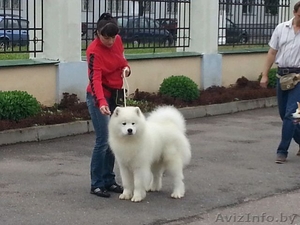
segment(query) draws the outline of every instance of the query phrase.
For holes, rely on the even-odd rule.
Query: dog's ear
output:
[[[139,107],[134,107],[137,109],[135,109],[138,116],[140,116],[142,113]]]
[[[119,115],[120,107],[116,107],[113,114],[116,116],[118,116]]]

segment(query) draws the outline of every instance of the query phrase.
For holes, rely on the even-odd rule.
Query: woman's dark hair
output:
[[[111,15],[112,14],[107,13],[103,13],[100,17],[97,22],[97,28],[95,32],[95,35],[101,34],[103,36],[112,37],[116,36],[119,32],[119,29],[117,24],[115,20]]]

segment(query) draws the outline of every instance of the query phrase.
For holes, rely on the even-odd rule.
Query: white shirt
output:
[[[293,17],[291,20],[278,24],[273,33],[270,41],[269,44],[270,47],[276,50],[278,50],[276,57],[275,62],[280,67],[300,67],[300,32],[295,33],[295,32],[292,25]]]

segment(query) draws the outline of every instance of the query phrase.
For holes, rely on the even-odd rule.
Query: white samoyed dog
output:
[[[162,177],[165,170],[169,172],[173,178],[174,187],[171,196],[173,198],[182,198],[185,193],[183,170],[184,166],[190,162],[191,156],[191,149],[189,141],[186,136],[186,127],[185,120],[181,113],[174,107],[170,106],[165,106],[159,107],[151,113],[146,119],[144,115],[138,107],[127,107],[117,107],[112,115],[110,119],[108,128],[109,132],[109,143],[118,163],[124,191],[118,198],[125,199],[135,202],[142,201],[146,196],[146,191],[159,191],[162,186]]]

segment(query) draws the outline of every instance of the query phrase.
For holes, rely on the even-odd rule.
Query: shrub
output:
[[[166,95],[175,98],[181,99],[188,102],[198,99],[200,95],[200,92],[198,88],[196,83],[188,77],[181,75],[177,76],[172,76],[164,79],[159,89],[159,93],[163,95]]]
[[[155,110],[156,105],[155,103],[146,101],[144,100],[139,101],[131,99],[127,99],[127,106],[136,106],[140,108],[142,112],[149,112],[153,110],[154,108]]]
[[[269,81],[268,83],[268,87],[270,88],[274,88],[276,87],[277,79],[276,75],[277,73],[277,69],[275,68],[271,68],[268,74]],[[260,81],[262,77],[262,74],[260,74],[258,80]]]
[[[58,105],[58,109],[69,109],[79,104],[80,101],[76,94],[70,94],[66,92],[64,94],[63,92],[63,97]]]
[[[8,120],[17,121],[21,119],[36,115],[37,114],[41,111],[41,106],[37,100],[31,95],[24,91],[7,91],[1,92],[0,90],[0,120]]]

